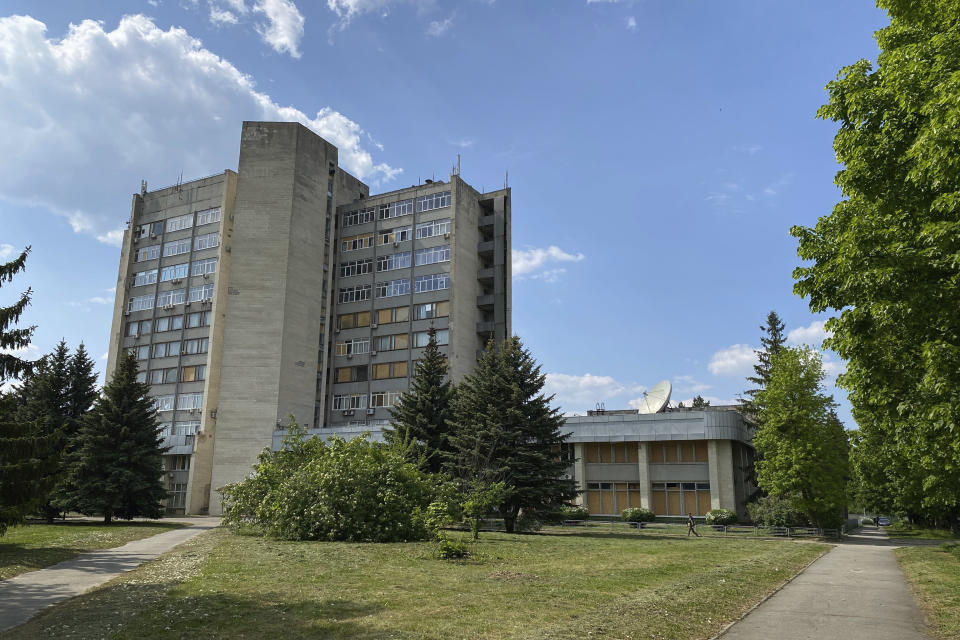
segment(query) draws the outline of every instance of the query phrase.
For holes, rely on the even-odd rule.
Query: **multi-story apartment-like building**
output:
[[[218,488],[247,476],[258,454],[293,417],[302,425],[324,432],[377,431],[388,423],[390,407],[406,389],[432,325],[449,360],[451,377],[456,381],[471,370],[486,342],[511,335],[510,244],[510,190],[479,193],[454,174],[448,182],[436,181],[373,196],[366,185],[338,167],[337,148],[297,123],[244,122],[238,169],[154,191],[135,194],[120,261],[107,373],[109,378],[122,352],[134,352],[140,363],[140,377],[152,385],[166,446],[164,479],[169,490],[169,513],[220,513]]]

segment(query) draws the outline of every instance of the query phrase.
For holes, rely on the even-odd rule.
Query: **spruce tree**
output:
[[[393,422],[392,428],[384,432],[388,442],[398,438],[415,441],[425,457],[428,471],[435,473],[441,470],[443,463],[443,453],[449,451],[448,436],[449,427],[447,422],[451,414],[452,387],[447,377],[447,360],[437,346],[435,329],[431,326],[428,331],[429,341],[417,365],[415,375],[407,392],[403,393],[398,404],[390,412]]]
[[[36,507],[39,498],[45,494],[44,480],[45,474],[44,459],[52,447],[50,438],[42,434],[36,424],[16,421],[17,399],[13,393],[0,394],[0,536],[4,533],[9,525],[17,524]],[[31,370],[33,363],[16,355],[15,351],[29,346],[34,327],[14,328],[30,301],[32,291],[29,287],[12,306],[0,307],[0,384],[25,375]],[[6,282],[10,282],[17,273],[23,270],[30,249],[28,246],[15,260],[0,265],[0,288]]]
[[[786,344],[786,338],[784,332],[785,326],[774,309],[767,316],[766,324],[759,327],[764,332],[761,336],[761,349],[755,351],[758,361],[754,366],[755,375],[745,378],[756,387],[745,392],[749,399],[743,399],[741,403],[745,411],[753,412],[753,400],[759,392],[765,389],[770,377],[773,359],[779,354]]]
[[[508,532],[513,532],[521,514],[536,516],[551,512],[577,494],[574,480],[565,477],[567,462],[561,458],[560,451],[566,437],[561,431],[564,421],[558,410],[549,407],[552,397],[542,395],[546,377],[517,336],[505,340],[499,348],[490,343],[475,370],[458,388],[454,405],[453,433],[449,436],[453,451],[448,465],[456,476],[473,480],[475,484],[491,484],[501,481],[508,487],[499,509]]]
[[[112,379],[104,388],[93,409],[84,418],[78,435],[76,461],[72,469],[72,481],[76,488],[74,499],[78,509],[85,514],[101,514],[107,524],[114,518],[161,517],[166,492],[161,483],[161,440],[157,432],[156,410],[152,400],[148,397],[149,385],[136,381],[138,367],[135,358],[128,353],[120,361]]]
[[[73,483],[70,469],[76,462],[78,447],[78,437],[83,418],[91,409],[97,397],[95,363],[90,357],[83,343],[80,343],[69,361],[67,372],[67,385],[64,396],[64,423],[61,441],[63,445],[61,449],[62,460],[61,465],[62,471],[59,475],[50,499],[51,507],[63,512],[77,509],[74,503],[76,488]]]

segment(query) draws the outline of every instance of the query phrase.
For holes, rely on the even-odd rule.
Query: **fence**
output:
[[[739,525],[712,525],[698,524],[698,531],[706,530],[725,535],[748,537],[826,538],[842,538],[846,529],[805,527],[770,527]],[[649,531],[661,531],[665,533],[684,534],[688,524],[661,522],[635,523],[613,521],[592,521],[566,521],[560,526],[584,526],[607,525],[613,528],[620,527],[627,527]]]

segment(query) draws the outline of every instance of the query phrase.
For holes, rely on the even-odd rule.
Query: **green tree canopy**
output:
[[[889,12],[891,24],[875,34],[881,50],[876,66],[863,59],[841,70],[837,79],[828,85],[829,101],[817,114],[840,125],[833,146],[842,168],[835,178],[845,198],[812,228],[795,227],[790,231],[799,241],[798,255],[811,263],[795,269],[795,293],[807,297],[813,312],[832,310],[837,314],[825,325],[832,335],[825,343],[849,363],[838,384],[847,389],[860,432],[855,459],[862,459],[865,468],[880,466],[888,471],[890,482],[872,485],[875,492],[888,492],[898,509],[916,517],[956,522],[960,511],[960,401],[960,312],[960,130],[960,3],[956,0],[881,0],[878,4]],[[875,483],[867,474],[861,480]]]
[[[76,461],[71,468],[75,494],[70,498],[82,513],[102,515],[108,524],[113,518],[130,519],[137,517],[159,518],[163,512],[162,501],[167,494],[161,483],[161,439],[158,435],[155,404],[148,395],[149,385],[135,381],[138,368],[134,355],[126,354],[120,361],[112,378],[90,412],[84,419],[78,435]]]
[[[759,486],[771,496],[788,499],[814,523],[822,527],[838,525],[846,503],[845,486],[848,475],[848,440],[842,425],[836,415],[833,399],[823,393],[822,383],[824,376],[819,353],[806,349],[784,347],[771,361],[770,374],[766,388],[757,393],[754,404],[761,422],[753,439],[759,456],[757,462],[757,478]]]

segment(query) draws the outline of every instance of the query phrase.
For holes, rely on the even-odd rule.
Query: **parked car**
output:
[[[876,520],[876,524],[879,526],[889,526],[891,523],[890,519],[886,517],[877,517]]]

